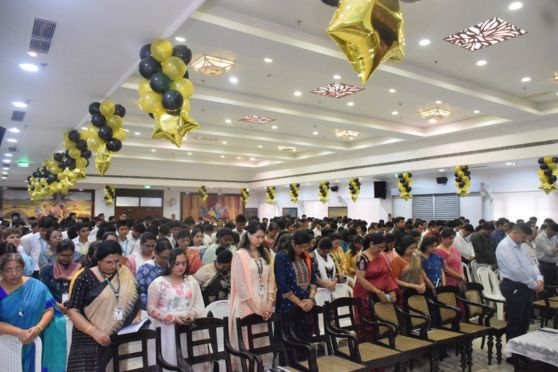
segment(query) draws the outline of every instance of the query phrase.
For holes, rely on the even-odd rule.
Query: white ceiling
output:
[[[167,1],[164,5],[151,1],[85,1],[80,4],[67,0],[56,3],[32,0],[24,2],[7,2],[0,7],[1,40],[5,50],[0,56],[0,74],[3,84],[0,93],[0,124],[8,128],[20,127],[23,131],[16,135],[7,132],[5,138],[18,138],[18,152],[13,159],[28,158],[34,167],[60,147],[63,131],[86,124],[88,103],[108,97],[126,107],[125,127],[130,131],[122,151],[116,155],[108,176],[247,181],[264,172],[304,167],[310,169],[341,158],[348,163],[366,154],[395,152],[405,148],[427,148],[437,143],[453,143],[527,131],[533,125],[548,125],[558,119],[558,83],[552,80],[552,74],[558,70],[558,2],[550,0],[524,1],[523,9],[513,12],[507,10],[508,1],[459,1],[429,0],[401,4],[406,23],[406,57],[402,63],[389,63],[379,68],[365,85],[360,84],[354,71],[324,32],[335,9],[317,0],[207,0],[190,18],[185,19],[202,1]],[[138,52],[141,45],[161,36],[183,36],[195,55],[208,54],[235,59],[236,64],[228,74],[211,78],[190,70],[196,89],[191,100],[191,113],[201,127],[187,137],[179,150],[169,142],[151,139],[153,121],[137,108]],[[443,37],[496,16],[526,30],[526,35],[474,52],[444,42]],[[36,59],[49,65],[35,74],[24,73],[16,65],[33,59],[26,55],[34,16],[58,22],[50,53]],[[310,91],[333,80],[334,73],[342,76],[342,82],[366,89],[353,96],[337,99],[313,95]],[[453,112],[448,119],[432,124],[417,115],[419,108],[434,105],[438,99]],[[31,99],[24,123],[10,123],[12,107],[10,102],[17,99]],[[22,186],[24,179],[33,169],[13,168],[6,184]],[[266,125],[251,125],[237,121],[249,114],[268,116],[277,120]],[[334,134],[336,128],[358,131],[360,135],[353,141],[338,140]],[[277,146],[295,146],[296,153],[280,152]],[[418,41],[424,38],[432,40],[428,47],[419,47]],[[479,59],[487,60],[487,66],[475,66]],[[531,83],[520,83],[524,75],[532,78]],[[233,75],[240,81],[233,85],[227,79]],[[489,163],[492,156],[488,153],[481,162]],[[0,150],[6,152],[8,143],[4,141]],[[264,63],[264,57],[272,58],[274,63]],[[299,98],[292,94],[297,90],[303,92]],[[92,165],[87,173],[97,174]]]

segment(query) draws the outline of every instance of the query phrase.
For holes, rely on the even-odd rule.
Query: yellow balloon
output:
[[[107,118],[112,117],[110,116],[114,115],[115,110],[115,106],[113,102],[109,100],[106,100],[102,102],[100,106],[100,112]]]
[[[115,138],[121,141],[124,141],[126,138],[126,132],[124,129],[120,128],[114,131],[113,132],[113,138]]]
[[[183,104],[181,108],[181,111],[184,111],[189,112],[191,108],[191,106],[189,100],[185,99],[184,98]]]
[[[76,143],[68,139],[64,139],[64,145],[65,149],[71,150],[72,149],[76,149]]]
[[[172,43],[165,39],[157,39],[151,43],[151,54],[153,58],[160,62],[164,61],[172,56],[173,48]]]
[[[186,100],[192,95],[194,88],[194,87],[190,80],[183,78],[171,82],[170,89],[176,90],[177,91],[182,94],[182,95],[185,101]]]
[[[55,166],[51,167],[50,171],[54,174],[56,175],[60,174],[61,170],[59,166],[58,165],[57,163]]]
[[[183,78],[187,68],[185,63],[180,57],[173,56],[163,61],[162,64],[162,70],[169,78],[173,80],[177,80]]]
[[[93,136],[95,136],[97,131],[93,128],[90,126],[89,126],[84,129],[81,129],[79,132],[82,139],[86,140],[92,137]]]
[[[83,170],[84,169],[87,167],[87,159],[80,157],[76,159],[76,167]]]
[[[148,92],[140,97],[139,105],[142,110],[146,112],[151,113],[157,112],[161,108],[163,108],[162,103],[162,95],[154,92]]]
[[[70,149],[69,152],[70,157],[74,159],[78,159],[81,155],[81,151],[79,149],[75,148],[74,149]]]
[[[107,120],[107,126],[111,128],[114,131],[121,128],[123,124],[123,120],[120,116],[114,115]]]
[[[46,186],[47,182],[46,178],[41,178],[40,180],[40,184],[44,186],[45,184]]]
[[[95,137],[90,137],[87,141],[88,147],[90,150],[97,151],[98,149],[101,145],[103,141],[97,136],[93,136]]]
[[[153,90],[151,89],[149,80],[142,80],[139,85],[138,90],[139,95],[141,96],[148,92],[153,92]]]

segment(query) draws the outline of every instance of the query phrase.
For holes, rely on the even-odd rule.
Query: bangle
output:
[[[42,332],[45,330],[39,325],[41,324],[37,324],[36,327],[40,329],[41,333]]]
[[[94,326],[90,324],[86,329],[84,332],[84,333],[88,335],[89,330]]]

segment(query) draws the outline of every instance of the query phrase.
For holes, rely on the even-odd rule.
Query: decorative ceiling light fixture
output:
[[[339,82],[334,82],[327,84],[320,87],[311,91],[311,93],[323,96],[335,98],[340,98],[351,95],[355,94],[364,90],[364,88],[362,88]]]
[[[346,130],[339,129],[335,129],[335,133],[336,137],[340,139],[345,140],[353,141],[360,133],[356,131]]]
[[[527,33],[526,31],[503,20],[496,17],[485,21],[449,36],[443,39],[446,41],[457,46],[467,49],[471,51],[475,51],[519,36]]]
[[[442,120],[450,116],[451,115],[451,111],[449,109],[440,107],[436,107],[434,108],[429,108],[419,109],[418,115],[422,118],[424,119],[435,120]]]
[[[296,152],[296,147],[288,146],[278,146],[279,151],[286,152]]]
[[[558,72],[554,72],[553,77],[553,81],[558,82]]]
[[[195,136],[191,138],[194,140],[205,142],[216,142],[220,139],[211,137],[197,136]]]
[[[190,63],[193,70],[197,71],[205,75],[212,76],[218,76],[223,74],[227,72],[232,68],[235,63],[235,61],[228,59],[207,55],[202,55],[194,61]]]
[[[249,115],[240,119],[239,120],[239,121],[244,122],[258,124],[267,124],[272,122],[276,120],[273,118],[263,116],[255,115]]]

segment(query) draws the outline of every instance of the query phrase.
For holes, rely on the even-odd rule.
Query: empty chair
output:
[[[482,285],[484,289],[483,296],[490,301],[495,303],[495,306],[497,310],[497,320],[504,320],[504,307],[505,299],[501,293],[499,286],[499,281],[495,273],[488,267],[479,267],[477,270],[477,274],[479,281]]]
[[[16,337],[8,335],[0,335],[0,364],[3,370],[17,372],[22,372],[22,344]]]
[[[340,298],[345,297],[352,297],[353,293],[352,288],[347,284],[337,284],[335,290],[332,294],[332,299]]]
[[[42,372],[42,341],[40,337],[36,337],[34,340],[35,350],[35,371],[38,372]]]
[[[210,312],[212,317],[222,319],[229,316],[229,301],[227,300],[220,300],[211,303],[205,307],[204,313],[203,316],[208,317],[206,316],[210,316]]]
[[[332,299],[332,292],[329,290],[325,288],[318,288],[315,297],[316,304],[319,306],[324,306],[325,302],[330,302]]]
[[[472,276],[471,271],[469,265],[463,262],[462,261],[462,266],[465,277],[467,282],[474,282],[475,280],[476,279]]]

